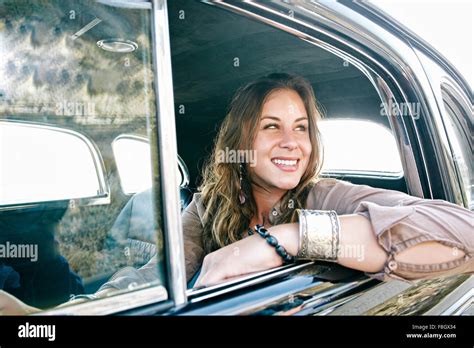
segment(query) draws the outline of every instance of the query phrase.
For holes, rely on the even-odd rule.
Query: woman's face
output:
[[[302,100],[294,90],[278,90],[271,93],[264,104],[253,148],[256,152],[256,166],[250,169],[252,181],[270,191],[281,190],[290,190],[297,186],[307,167],[312,149],[309,135],[308,116]]]

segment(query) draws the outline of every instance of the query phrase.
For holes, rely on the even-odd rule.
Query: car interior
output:
[[[275,72],[284,72],[300,75],[309,80],[314,89],[316,97],[325,119],[336,119],[367,120],[390,129],[388,118],[380,115],[381,101],[375,89],[361,71],[345,62],[335,55],[282,31],[209,5],[191,1],[173,1],[168,9],[169,15],[178,152],[188,166],[191,178],[190,184],[194,190],[200,183],[202,166],[206,157],[210,154],[219,125],[225,116],[227,107],[235,91],[241,86],[259,77]],[[348,173],[334,176],[355,183],[407,192],[404,176],[394,178],[370,175],[352,175]]]
[[[71,295],[95,292],[118,268],[126,266],[139,267],[147,263],[155,253],[163,255],[163,237],[159,210],[162,203],[156,193],[160,188],[154,186],[133,194],[124,194],[112,148],[113,140],[124,134],[139,135],[155,143],[154,98],[146,89],[153,90],[149,14],[142,10],[118,8],[101,4],[74,6],[71,1],[53,2],[44,8],[44,1],[26,8],[7,1],[5,5],[9,15],[0,20],[6,29],[5,42],[12,52],[0,67],[7,78],[0,85],[0,97],[8,107],[0,111],[0,119],[47,124],[80,132],[94,144],[104,164],[110,202],[106,204],[71,206],[69,199],[58,202],[44,202],[21,209],[0,209],[0,233],[2,242],[35,243],[40,247],[41,263],[12,259],[0,264],[1,287],[31,305],[46,308],[66,301]],[[177,0],[168,3],[177,140],[181,209],[185,209],[200,184],[202,167],[212,148],[213,142],[232,96],[239,87],[259,77],[276,72],[283,72],[302,75],[311,82],[325,119],[356,120],[370,121],[390,130],[388,118],[381,115],[380,97],[363,73],[337,56],[287,33],[207,4],[195,1]],[[348,172],[322,175],[371,186],[408,192],[403,175],[391,176]],[[22,101],[19,90],[37,93],[36,104],[18,111]],[[128,39],[106,49],[97,42],[117,37]],[[89,115],[83,101],[95,107],[95,115]],[[135,43],[138,48],[128,54],[113,49],[133,49]],[[63,99],[68,106],[71,102],[79,115],[61,103]],[[61,92],[64,96],[58,100],[55,95]],[[159,173],[155,168],[153,174],[158,177]],[[78,37],[66,39],[73,34]]]

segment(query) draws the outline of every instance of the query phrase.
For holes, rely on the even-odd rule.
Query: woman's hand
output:
[[[279,266],[283,263],[281,257],[276,253],[275,248],[270,246],[263,238],[258,235],[254,235],[224,247],[207,255],[204,259],[200,275],[196,282],[195,287],[209,286],[217,284],[229,278],[265,270]],[[297,224],[287,224],[270,227],[269,232],[277,238],[280,244],[284,246],[288,252],[292,255],[296,254],[298,242],[298,235]]]
[[[26,315],[36,313],[40,311],[40,309],[33,307],[29,306],[10,294],[0,289],[0,315]]]

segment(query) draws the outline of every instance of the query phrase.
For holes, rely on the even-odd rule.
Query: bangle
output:
[[[294,262],[294,257],[287,253],[286,249],[281,245],[279,245],[278,240],[267,231],[264,227],[260,225],[256,225],[255,230],[261,237],[265,239],[270,246],[274,247],[278,255],[282,258],[284,263],[286,264]],[[251,230],[249,230],[249,235],[254,233],[250,233]]]
[[[297,256],[298,259],[308,259],[330,261],[337,261],[340,245],[340,224],[339,219],[335,211],[310,210],[298,209],[299,221],[299,246]]]

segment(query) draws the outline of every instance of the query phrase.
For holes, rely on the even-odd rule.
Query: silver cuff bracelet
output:
[[[305,259],[331,261],[337,261],[340,241],[340,224],[339,219],[335,211],[310,210],[298,209],[299,221],[299,246],[296,259]]]

